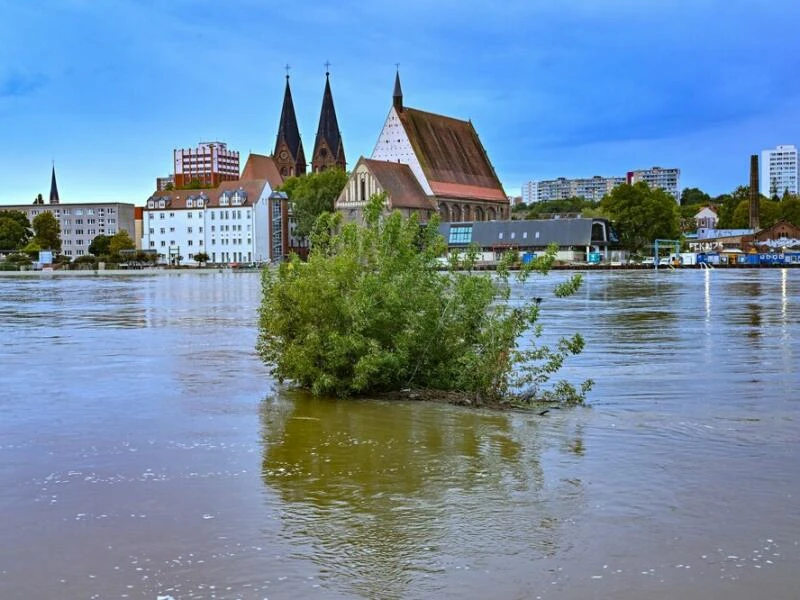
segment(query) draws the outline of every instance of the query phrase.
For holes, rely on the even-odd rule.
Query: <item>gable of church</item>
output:
[[[399,117],[396,107],[393,106],[388,115],[375,147],[371,156],[372,159],[393,162],[400,162],[408,165],[427,195],[434,195],[408,136]]]

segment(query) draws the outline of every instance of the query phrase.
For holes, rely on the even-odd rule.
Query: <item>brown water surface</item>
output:
[[[147,277],[0,279],[0,598],[510,598],[639,600],[645,598],[795,599],[800,591],[800,271],[775,270],[588,273],[580,294],[560,303],[547,292],[563,273],[515,290],[541,297],[545,339],[579,330],[587,337],[586,352],[564,368],[567,378],[596,380],[590,407],[536,414],[471,410],[435,404],[321,400],[277,389],[254,353],[258,274],[173,274]]]

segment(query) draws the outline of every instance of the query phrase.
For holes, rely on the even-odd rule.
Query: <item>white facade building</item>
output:
[[[800,173],[798,169],[798,149],[793,145],[780,145],[775,148],[762,151],[762,158],[760,184],[760,193],[768,197],[777,196],[781,198],[786,191],[792,194],[798,194],[799,189],[798,185]]]
[[[625,182],[625,177],[608,177],[594,176],[590,178],[567,179],[562,177],[552,180],[530,181],[522,185],[522,200],[527,204],[551,200],[566,199],[573,197],[579,197],[593,201],[599,201],[616,186]]]
[[[715,229],[718,222],[718,216],[716,210],[710,206],[704,207],[694,215],[695,224],[697,228],[710,229]]]
[[[238,181],[222,183],[218,188],[209,190],[182,190],[158,193],[149,198],[143,212],[142,250],[157,250],[162,263],[181,265],[198,265],[194,255],[205,253],[209,258],[208,262],[219,264],[265,262],[270,260],[270,227],[268,199],[272,189],[267,181]]]

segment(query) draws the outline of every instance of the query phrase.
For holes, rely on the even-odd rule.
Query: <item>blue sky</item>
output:
[[[749,155],[781,143],[800,144],[800,6],[796,0],[510,0],[495,4],[466,0],[351,1],[287,3],[257,0],[0,0],[0,204],[30,203],[37,193],[48,195],[51,161],[55,161],[62,202],[125,201],[141,205],[153,191],[155,177],[170,172],[173,149],[216,138],[243,153],[273,151],[284,85],[284,64],[290,63],[295,105],[307,155],[312,149],[322,97],[326,59],[331,62],[331,84],[349,165],[371,152],[391,103],[395,63],[399,63],[406,105],[472,120],[508,193],[517,195],[523,181],[561,176],[622,175],[628,170],[656,165],[682,168],[681,187],[698,187],[717,195],[748,181]]]

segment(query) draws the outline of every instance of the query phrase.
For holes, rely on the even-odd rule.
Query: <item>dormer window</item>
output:
[[[165,208],[165,201],[162,199],[158,201],[158,207],[161,208]]]
[[[155,204],[153,200],[151,199],[152,200],[148,200],[147,207],[151,209],[154,208]]]
[[[203,198],[198,198],[196,204],[196,205],[198,208],[202,208],[204,206],[204,202]]]
[[[194,204],[194,202],[191,198],[187,198],[186,203],[186,207],[189,208],[193,208]]]
[[[220,196],[219,202],[220,206],[228,206],[229,202],[227,194],[224,194]]]

